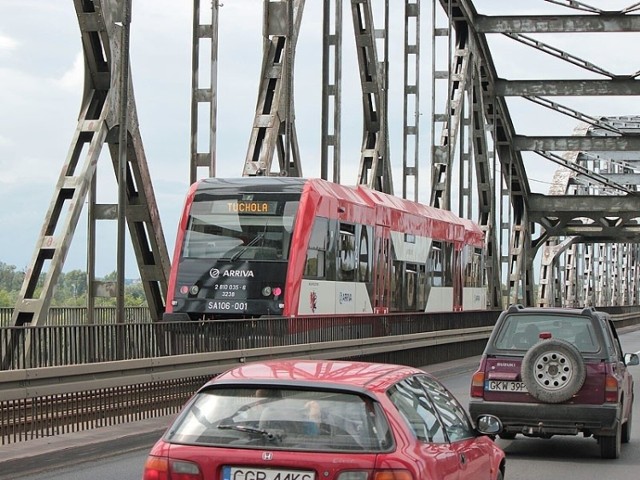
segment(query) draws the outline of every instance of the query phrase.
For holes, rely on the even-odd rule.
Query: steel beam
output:
[[[472,77],[471,100],[470,142],[471,148],[470,155],[472,156],[476,174],[478,222],[485,235],[484,242],[485,266],[488,306],[499,309],[502,305],[502,293],[500,259],[500,245],[496,223],[496,208],[495,193],[496,179],[492,172],[494,167],[491,162],[493,156],[490,147],[485,119],[486,108],[484,102],[487,95],[487,82],[478,63],[474,60],[471,73]]]
[[[617,136],[591,136],[587,137],[567,136],[533,136],[515,135],[512,140],[513,148],[518,151],[534,151],[538,150],[549,151],[627,151],[640,151],[640,137],[627,135]]]
[[[640,80],[625,78],[618,78],[607,80],[506,80],[502,79],[496,80],[494,91],[496,95],[505,97],[512,96],[636,96],[640,95]]]
[[[388,140],[387,109],[388,76],[387,65],[388,61],[387,54],[388,11],[389,5],[388,0],[384,0],[384,7],[385,17],[384,21],[385,29],[377,30],[374,26],[374,20],[372,11],[371,0],[351,0],[351,8],[360,77],[364,118],[363,123],[363,141],[361,151],[361,158],[357,183],[389,194],[393,194],[393,185],[389,155]],[[384,61],[380,62],[376,41],[379,37],[383,40],[385,57]]]
[[[412,179],[413,200],[418,202],[419,186],[419,170],[420,94],[420,34],[421,16],[419,0],[405,0],[404,33],[404,48],[403,131],[403,198],[410,198],[409,186]]]
[[[566,33],[589,32],[640,32],[640,15],[627,15],[620,13],[618,14],[596,15],[529,15],[495,16],[477,15],[474,19],[474,26],[477,32],[482,34],[493,33]]]
[[[95,179],[97,162],[104,144],[108,144],[116,173],[118,168],[120,98],[124,92],[127,97],[127,124],[126,181],[125,215],[152,318],[159,321],[163,312],[169,269],[169,259],[142,143],[134,100],[132,83],[129,78],[127,93],[119,90],[121,44],[122,6],[109,1],[99,0],[89,1],[75,0],[74,4],[79,22],[85,61],[85,86],[79,118],[69,151],[61,172],[18,298],[12,319],[14,325],[44,325],[54,289],[68,252],[88,192]],[[88,278],[89,304],[96,293],[97,283],[94,278]],[[90,224],[99,218],[101,209],[94,205],[88,210],[96,216],[89,219]],[[89,245],[89,255],[97,254]],[[93,258],[88,261],[89,265],[96,264]],[[93,203],[96,197],[90,196]]]
[[[211,2],[211,21],[203,23],[201,4],[201,0],[193,0],[192,55],[191,102],[190,168],[189,183],[193,183],[199,178],[198,171],[206,168],[207,177],[216,177],[217,104],[218,27],[219,9],[219,4],[217,0]],[[210,46],[208,85],[201,85],[200,67],[201,59],[200,53],[206,46],[208,41]],[[205,149],[199,148],[199,137],[201,131],[207,132]],[[208,109],[208,115],[203,118],[199,113],[201,106]],[[208,124],[203,122],[205,117]]]
[[[304,8],[305,0],[265,0],[264,5],[265,18],[264,25],[264,41],[263,58],[257,104],[247,154],[242,172],[243,176],[277,175],[298,177],[302,176],[302,166],[300,160],[294,121],[295,117],[293,102],[293,61]],[[279,171],[272,172],[273,155],[278,152]]]
[[[530,194],[529,199],[529,211],[530,221],[538,223],[544,227],[546,235],[555,236],[570,236],[575,235],[581,237],[575,241],[585,242],[589,241],[593,242],[634,243],[640,242],[640,196],[582,195],[547,196],[538,194]]]
[[[324,0],[323,7],[323,53],[322,76],[321,163],[321,178],[329,180],[329,160],[332,159],[332,181],[340,184],[341,174],[341,160],[340,156],[341,144],[341,112],[342,80],[342,42],[343,32],[342,9],[342,0]]]
[[[469,34],[465,24],[460,24],[456,29],[451,28],[455,33],[455,40],[449,39],[454,43],[451,47],[453,51],[447,74],[448,82],[448,93],[444,113],[439,114],[434,111],[433,122],[441,124],[440,143],[433,151],[432,170],[432,194],[430,204],[438,208],[451,209],[451,169],[456,151],[460,126],[462,120],[464,100],[471,77],[470,60]]]

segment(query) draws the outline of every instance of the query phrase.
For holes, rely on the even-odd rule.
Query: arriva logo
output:
[[[254,275],[253,271],[249,270],[227,270],[222,273],[223,278],[224,277],[254,277]]]
[[[218,268],[212,268],[209,273],[212,278],[217,278],[221,276],[224,277],[238,277],[236,278],[245,277],[254,277],[254,274],[252,270],[226,270],[221,272]]]

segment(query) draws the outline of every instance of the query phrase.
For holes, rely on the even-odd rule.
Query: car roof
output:
[[[259,362],[254,362],[239,366],[225,372],[208,382],[203,388],[205,389],[214,385],[227,384],[259,385],[270,384],[284,386],[299,386],[303,385],[321,387],[375,391],[382,392],[401,379],[414,374],[425,374],[425,372],[416,368],[401,365],[337,360],[282,359]]]

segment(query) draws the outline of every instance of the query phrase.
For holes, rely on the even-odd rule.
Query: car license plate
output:
[[[248,467],[228,466],[224,466],[223,471],[222,480],[315,480],[315,471],[290,470],[274,469],[264,469]]]
[[[489,391],[506,392],[510,392],[527,393],[526,385],[522,382],[513,381],[495,380],[488,380],[485,385],[485,389]]]

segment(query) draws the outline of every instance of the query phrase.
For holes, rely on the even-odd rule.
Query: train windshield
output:
[[[219,196],[208,193],[197,193],[191,206],[182,255],[187,258],[227,259],[232,261],[241,260],[284,260],[288,258],[290,241],[295,217],[299,204],[300,194],[264,193],[240,194]]]

